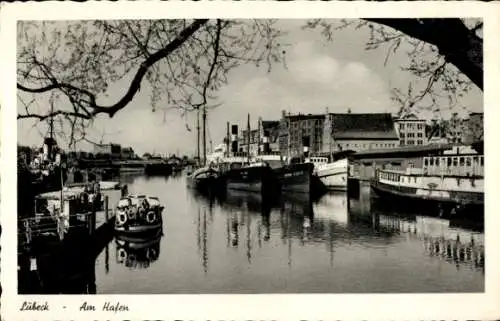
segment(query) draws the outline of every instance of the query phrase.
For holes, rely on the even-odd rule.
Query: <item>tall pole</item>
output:
[[[257,137],[257,152],[258,156],[260,154],[261,138],[260,126],[263,118],[259,117],[257,125],[257,132],[258,130]]]
[[[227,124],[227,132],[226,137],[227,141],[226,146],[226,151],[228,157],[230,154],[230,125],[228,121]]]
[[[206,107],[204,104],[203,109],[203,164],[205,167],[206,163],[206,116],[207,118],[206,111]]]
[[[247,121],[247,157],[249,163],[250,161],[250,115],[248,112]]]
[[[290,131],[290,117],[287,117],[285,116],[287,127],[287,162],[289,162],[291,157],[291,153],[290,136],[291,132]]]
[[[197,114],[197,158],[199,163],[200,161],[200,122],[199,124],[200,116],[200,111],[198,107]]]

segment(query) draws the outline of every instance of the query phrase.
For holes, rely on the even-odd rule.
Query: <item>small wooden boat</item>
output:
[[[187,187],[197,190],[202,193],[205,193],[211,190],[217,190],[219,183],[219,172],[215,169],[211,167],[203,167],[196,170],[191,174],[186,177]]]
[[[163,225],[162,214],[164,208],[157,197],[141,195],[132,195],[121,199],[118,203],[116,210],[115,231],[121,234],[149,235],[156,234],[161,230]]]

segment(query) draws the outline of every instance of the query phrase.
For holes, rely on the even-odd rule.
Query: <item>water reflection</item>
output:
[[[348,198],[345,192],[329,193],[315,202],[303,194],[288,195],[272,202],[264,199],[260,195],[234,191],[229,192],[223,200],[206,201],[212,211],[216,203],[225,214],[226,245],[233,248],[244,247],[248,264],[252,264],[254,237],[256,238],[257,249],[274,237],[279,237],[287,251],[289,267],[293,264],[293,245],[295,239],[300,246],[321,242],[330,256],[330,265],[333,266],[333,255],[336,247],[350,246],[358,244],[364,246],[378,248],[401,242],[401,235],[408,235],[420,241],[426,255],[430,257],[439,256],[454,264],[467,264],[484,271],[484,235],[480,231],[472,232],[460,227],[460,223],[447,220],[402,213],[381,213],[369,199],[369,195],[362,189],[359,198],[355,200]],[[203,258],[207,257],[207,224],[205,208],[202,216],[198,216],[198,225],[201,226],[199,237],[203,242]],[[206,273],[208,268],[204,259],[204,269]]]
[[[125,265],[128,269],[144,269],[149,268],[150,264],[158,260],[160,253],[160,247],[161,235],[151,238],[139,241],[138,240],[130,241],[129,239],[117,236],[115,240],[116,244],[116,263]]]
[[[136,177],[130,184],[130,191],[157,195],[166,206],[163,219],[169,232],[153,245],[171,254],[148,261],[142,249],[133,251],[116,241],[110,245],[111,251],[116,251],[117,259],[109,261],[110,267],[97,269],[97,289],[101,293],[329,293],[482,291],[484,287],[484,236],[481,228],[472,229],[463,222],[431,219],[422,214],[391,212],[370,201],[369,189],[361,188],[359,198],[350,200],[345,193],[331,193],[315,201],[301,194],[284,196],[280,199],[268,199],[259,195],[235,191],[213,197],[206,197],[186,189],[185,177],[169,177],[169,179]],[[104,251],[95,264],[103,264],[107,255]],[[138,283],[125,282],[131,278],[140,279]]]

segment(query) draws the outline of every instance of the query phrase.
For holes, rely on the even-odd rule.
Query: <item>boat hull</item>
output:
[[[147,225],[146,224],[130,225],[119,226],[115,226],[115,232],[119,234],[134,235],[136,236],[141,235],[149,236],[158,234],[158,232],[162,230],[162,222],[159,222],[159,223]]]
[[[126,246],[134,249],[147,247],[153,244],[158,242],[161,237],[163,233],[161,228],[157,228],[152,230],[147,233],[137,234],[139,235],[128,233],[118,233],[116,236],[116,242],[120,244],[120,246]]]
[[[348,164],[347,160],[340,160],[335,162],[326,164],[319,166],[316,172],[317,177],[318,177],[328,190],[333,190],[346,191],[348,187]]]
[[[273,194],[277,192],[279,188],[274,171],[269,166],[257,166],[251,167],[252,166],[229,170],[225,175],[225,181],[228,190],[244,191],[256,193]]]
[[[213,174],[211,175],[199,177],[187,176],[186,181],[187,187],[196,190],[201,193],[218,192],[223,190],[223,181],[219,174]]]
[[[312,163],[301,163],[299,164],[290,164],[276,170],[275,171],[277,177],[283,192],[305,193],[310,194],[313,190],[313,178],[312,178],[314,166]]]
[[[410,211],[425,211],[429,214],[436,214],[441,215],[453,212],[455,214],[457,209],[467,216],[472,215],[481,217],[484,213],[484,194],[480,195],[478,193],[462,192],[447,192],[450,197],[441,197],[436,194],[429,194],[425,195],[417,193],[418,188],[402,186],[394,186],[376,181],[371,181],[371,192],[387,206],[391,206],[402,207]]]

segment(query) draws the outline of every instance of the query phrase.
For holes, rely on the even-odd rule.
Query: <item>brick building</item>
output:
[[[258,124],[258,129],[250,129],[250,146],[249,150],[251,155],[255,155],[263,151],[266,134],[268,139],[270,151],[279,151],[279,137],[280,121],[273,121],[263,120],[259,117]],[[240,150],[247,152],[248,150],[248,140],[247,129],[244,129],[239,136],[239,142]]]
[[[471,113],[466,121],[464,121],[464,128],[465,128],[463,136],[463,142],[466,144],[471,144],[483,140],[484,136],[484,118],[483,113]]]
[[[292,115],[283,111],[280,123],[279,136],[279,149],[282,155],[293,157],[302,156],[303,152],[303,137],[309,137],[309,143],[310,141],[309,152],[312,154],[316,154],[321,152],[323,147],[323,128],[325,119],[325,115],[301,114]]]

